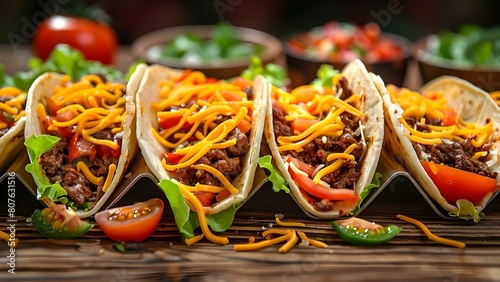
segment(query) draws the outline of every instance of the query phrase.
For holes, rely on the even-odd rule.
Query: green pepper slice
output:
[[[373,246],[384,244],[396,236],[403,228],[395,225],[384,226],[353,217],[348,219],[333,221],[331,224],[333,228],[342,239],[352,244],[358,245]]]
[[[73,239],[82,235],[92,228],[93,225],[80,219],[73,210],[68,208],[63,204],[55,204],[51,201],[44,198],[44,202],[48,204],[48,207],[41,210],[35,210],[31,217],[33,226],[43,235],[52,239]]]

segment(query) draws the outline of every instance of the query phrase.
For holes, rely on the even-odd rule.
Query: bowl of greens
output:
[[[455,32],[447,31],[427,36],[417,41],[414,55],[417,59],[423,82],[425,83],[439,76],[446,75],[457,76],[470,82],[487,91],[491,91],[500,90],[500,26],[487,28],[474,25],[463,25]]]
[[[233,26],[225,23],[221,23],[214,25],[198,25],[173,27],[154,31],[138,38],[131,46],[132,53],[136,58],[145,60],[148,64],[159,64],[181,69],[190,69],[203,71],[206,75],[222,79],[237,76],[248,67],[251,56],[256,56],[261,59],[264,64],[273,63],[284,65],[284,58],[280,41],[272,35],[253,29]]]

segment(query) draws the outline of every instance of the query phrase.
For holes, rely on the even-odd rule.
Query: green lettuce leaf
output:
[[[290,191],[284,179],[275,169],[272,163],[272,157],[269,155],[265,155],[267,156],[260,157],[258,161],[259,166],[264,169],[266,170],[266,174],[268,175],[268,180],[272,182],[273,186],[273,190],[277,193],[281,191],[286,191],[284,192],[289,193]]]
[[[81,52],[72,48],[68,45],[60,44],[54,48],[49,57],[45,62],[40,59],[35,57],[30,59],[28,64],[29,70],[18,72],[12,76],[4,75],[2,66],[0,73],[0,87],[11,86],[17,87],[26,92],[33,82],[41,75],[47,72],[55,72],[69,75],[74,82],[87,74],[98,73],[104,75],[108,81],[127,81],[131,73],[140,62],[132,64],[129,69],[126,75],[117,70],[113,67],[104,65],[97,61],[87,61]]]
[[[194,230],[199,226],[193,226],[193,222],[190,221],[190,208],[186,203],[179,188],[175,183],[171,181],[166,179],[162,179],[158,184],[165,194],[172,210],[176,224],[184,240],[195,237]]]
[[[449,215],[453,217],[457,217],[463,219],[468,220],[472,219],[475,223],[477,223],[485,216],[484,213],[479,213],[473,204],[469,201],[464,199],[459,199],[461,200],[457,200],[456,204],[458,208],[458,212],[449,212]]]
[[[259,57],[255,56],[250,56],[250,63],[247,69],[242,72],[241,77],[245,78],[249,80],[253,80],[256,75],[260,74],[264,76],[271,84],[277,87],[284,87],[288,80],[286,72],[283,67],[277,64],[270,63],[263,66],[262,62]]]
[[[359,201],[358,206],[350,213],[352,214],[356,213],[361,207],[362,202],[368,197],[373,189],[376,189],[380,187],[381,183],[381,181],[380,181],[383,176],[383,175],[377,172],[376,172],[373,178],[371,183],[366,186],[365,189],[362,190],[359,196],[360,200],[360,203]]]
[[[27,172],[31,173],[37,186],[37,198],[39,199],[48,198],[55,202],[60,202],[66,204],[68,201],[66,192],[59,183],[51,184],[49,180],[45,176],[39,161],[40,156],[49,150],[58,143],[60,139],[57,137],[49,135],[43,135],[35,136],[33,135],[25,140],[25,145],[32,163],[27,164],[25,168]]]
[[[176,184],[170,180],[162,179],[158,185],[162,188],[169,202],[174,215],[175,221],[183,240],[195,237],[194,230],[200,226],[197,213],[191,212],[189,207],[186,203],[184,198],[177,184]],[[237,205],[234,205],[229,208],[216,214],[206,216],[207,223],[213,232],[224,232],[232,225],[237,208]]]
[[[318,87],[333,87],[333,77],[339,73],[339,70],[336,69],[331,65],[326,64],[322,64],[319,68],[317,72],[317,78],[312,81],[311,84]]]

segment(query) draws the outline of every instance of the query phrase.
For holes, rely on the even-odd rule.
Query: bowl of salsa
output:
[[[295,81],[302,80],[296,84],[310,82],[316,75],[316,71],[322,63],[332,64],[336,69],[342,69],[346,64],[355,59],[361,59],[369,70],[381,76],[386,83],[392,83],[398,85],[402,85],[406,71],[408,60],[411,56],[412,44],[408,39],[395,34],[383,33],[376,23],[368,23],[364,25],[331,21],[321,26],[315,27],[307,31],[293,34],[283,40],[284,50],[291,76],[295,77]]]

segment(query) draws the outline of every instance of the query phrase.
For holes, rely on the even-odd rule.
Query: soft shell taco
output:
[[[288,184],[295,200],[310,216],[320,218],[333,218],[349,214],[358,206],[374,177],[384,138],[382,101],[364,65],[358,59],[344,67],[341,73],[333,74],[321,83],[319,79],[308,85],[297,87],[289,93],[276,89],[269,98],[267,111],[265,136],[272,153],[273,160]],[[318,76],[324,71],[320,68]]]
[[[385,86],[381,79],[374,78],[378,88],[383,97],[386,119],[386,141],[388,150],[392,151],[398,159],[426,192],[434,200],[451,215],[479,220],[479,213],[498,189],[498,173],[500,171],[499,152],[500,122],[500,111],[494,101],[482,90],[463,80],[453,77],[444,76],[431,81],[418,92],[390,85]]]
[[[0,173],[3,173],[15,157],[21,151],[23,147],[25,119],[25,111],[26,93],[17,87],[5,87],[0,89],[0,156],[3,156],[0,160]]]
[[[160,66],[151,66],[146,71],[137,96],[138,111],[137,120],[138,127],[137,136],[142,153],[149,167],[161,183],[167,179],[176,184],[192,211],[196,211],[200,226],[209,240],[222,242],[210,236],[205,221],[205,216],[217,214],[222,218],[222,213],[247,199],[252,187],[259,154],[264,125],[265,113],[264,97],[271,87],[260,75],[254,82],[241,78],[236,78],[230,81],[219,81],[205,77],[203,73],[196,71],[180,71]],[[167,197],[177,218],[180,211],[174,207],[176,199],[166,190]],[[182,233],[183,224],[176,220]],[[184,234],[188,238],[194,235]]]
[[[139,65],[127,84],[108,81],[103,77],[95,74],[87,75],[76,81],[70,81],[69,76],[55,73],[47,73],[39,77],[30,88],[26,108],[25,143],[32,163],[27,165],[26,170],[32,174],[36,184],[39,199],[45,198],[64,203],[75,209],[79,217],[84,218],[95,214],[107,200],[124,175],[128,164],[134,154],[136,147],[135,125],[134,120],[135,109],[134,96],[145,68],[145,65]]]

